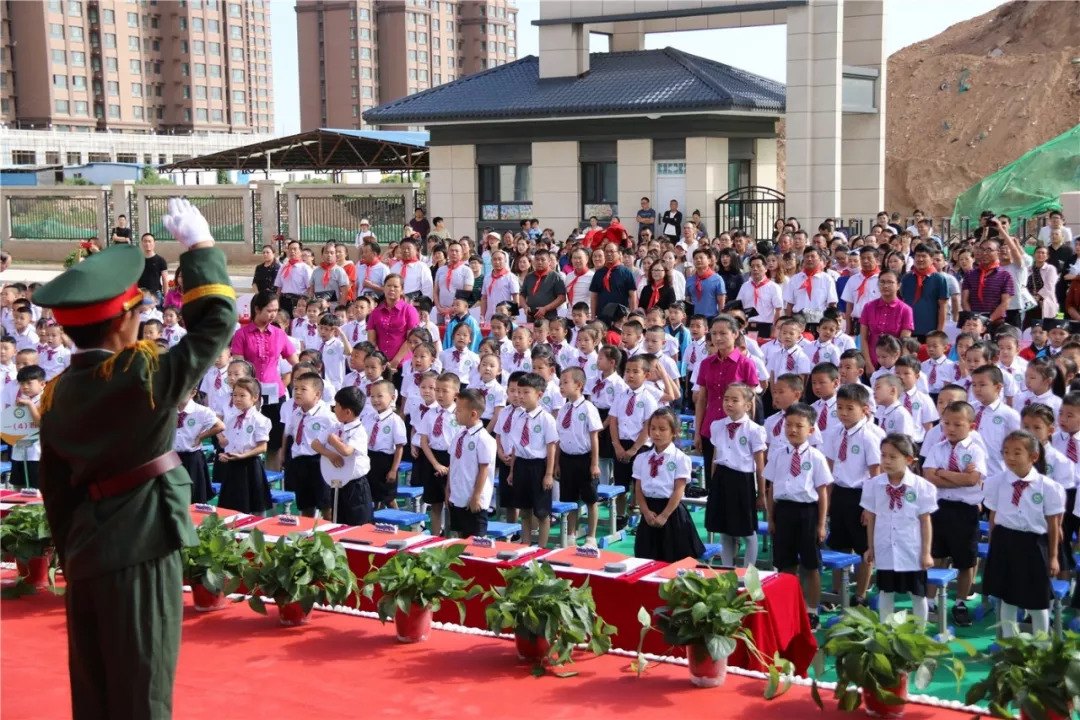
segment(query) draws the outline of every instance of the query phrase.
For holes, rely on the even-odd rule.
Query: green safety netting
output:
[[[991,210],[997,214],[1006,214],[1013,218],[1024,217],[1030,218],[1060,207],[1059,197],[1062,193],[1080,190],[1080,123],[1072,129],[1027,153],[994,173],[984,178],[957,198],[951,222],[958,223],[961,217],[976,218],[984,210]]]

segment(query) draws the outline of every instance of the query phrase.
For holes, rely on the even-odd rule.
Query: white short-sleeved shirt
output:
[[[176,345],[187,333],[186,329],[178,325],[169,326],[165,325],[162,331],[162,336],[168,343],[170,349]]]
[[[949,470],[951,456],[955,456],[959,472],[963,472],[969,463],[973,463],[977,472],[985,479],[987,475],[987,454],[982,445],[970,435],[955,445],[945,438],[932,448],[927,457],[923,467]],[[982,482],[973,486],[963,487],[938,488],[938,501],[946,500],[962,502],[971,505],[979,505],[983,495]]]
[[[1048,518],[1065,513],[1065,490],[1059,484],[1032,468],[1023,479],[1008,469],[988,477],[985,482],[983,505],[995,514],[994,523],[1017,531],[1041,534],[1047,534]],[[1017,503],[1013,503],[1016,489],[1014,483],[1021,480],[1025,483]]]
[[[188,452],[201,451],[202,447],[199,437],[216,425],[218,418],[210,408],[189,400],[178,413],[177,424],[174,440],[174,450],[178,452]]]
[[[586,375],[586,384],[585,393],[589,395],[589,390],[596,382],[600,376],[600,371],[597,364],[598,358],[598,353],[594,351],[588,355],[584,355],[581,351],[575,349],[572,361],[566,366],[573,367],[577,367],[583,370]]]
[[[40,342],[39,338],[33,327],[28,325],[21,334],[13,329],[12,336],[15,341],[15,346],[16,352],[27,350],[36,350]]]
[[[839,367],[840,363],[840,356],[842,352],[832,341],[824,342],[817,340],[812,341],[804,339],[799,344],[804,353],[810,360],[811,367],[816,366],[818,363],[827,362]]]
[[[838,423],[825,434],[822,449],[827,458],[832,461],[832,475],[837,486],[850,489],[861,488],[870,477],[870,468],[881,463],[881,442],[885,436],[885,432],[865,417],[849,429]],[[844,452],[840,453],[843,445]]]
[[[321,431],[319,439],[322,444],[332,450],[328,444],[329,434],[336,434],[343,444],[351,447],[354,451],[351,455],[342,458],[344,462],[341,468],[335,468],[328,458],[323,455],[320,459],[320,468],[324,482],[331,485],[337,479],[342,486],[353,480],[366,476],[370,469],[370,460],[368,454],[368,435],[360,419],[356,419],[346,425],[338,422],[326,426],[325,430]]]
[[[391,273],[401,275],[403,279],[403,293],[408,294],[419,292],[423,297],[433,298],[433,279],[429,266],[418,260],[408,264],[408,268],[404,270],[402,261],[397,261],[390,266]]]
[[[838,301],[834,279],[824,271],[816,273],[812,279],[811,290],[809,294],[803,287],[807,278],[805,272],[800,271],[789,279],[783,289],[783,299],[786,304],[791,304],[794,312],[804,312],[810,321],[817,321],[821,316],[824,309],[829,305],[835,305]]]
[[[922,537],[921,532],[921,516],[937,511],[937,487],[923,478],[907,470],[898,487],[903,488],[899,497],[893,497],[887,488],[891,486],[887,474],[880,474],[868,479],[862,488],[861,507],[875,516],[873,543],[875,566],[880,569],[898,572],[913,572],[921,570]]]
[[[898,433],[912,437],[915,433],[915,424],[911,415],[899,400],[889,406],[879,406],[876,413],[879,425],[887,434]]]
[[[1025,390],[1018,395],[1014,402],[1014,407],[1020,411],[1032,404],[1042,404],[1050,407],[1056,418],[1059,413],[1062,405],[1062,398],[1054,394],[1052,389],[1041,395],[1037,395],[1029,390]]]
[[[313,348],[318,349],[320,347],[315,347],[315,343],[321,343],[321,339],[319,336],[317,323],[310,323],[307,319],[302,319],[294,325],[291,334],[293,338],[299,340],[305,349]]]
[[[579,353],[568,341],[564,340],[563,342],[557,343],[548,343],[560,368],[564,369],[576,364]]]
[[[751,321],[772,325],[777,310],[783,311],[784,305],[781,287],[775,282],[766,278],[761,286],[757,288],[755,300],[755,287],[752,279],[747,279],[740,288],[736,299],[742,303],[743,308],[756,310],[757,314]]]
[[[319,437],[320,432],[324,433],[336,420],[328,404],[320,399],[310,410],[304,411],[298,407],[285,423],[285,435],[293,437],[292,453],[294,457],[317,455],[316,451],[311,446],[311,442]]]
[[[765,364],[769,373],[774,379],[788,373],[792,373],[804,375],[809,374],[812,369],[811,360],[797,344],[789,350],[778,343],[771,343],[766,354]]]
[[[692,378],[696,377],[698,369],[703,361],[708,355],[706,340],[704,337],[699,340],[691,340],[686,349],[684,356],[686,358],[687,374]]]
[[[283,294],[306,296],[309,285],[310,286],[313,272],[312,268],[303,262],[296,262],[295,264],[287,263],[281,266],[275,280],[275,286],[281,289]]]
[[[374,413],[364,419],[364,427],[369,439],[367,448],[372,452],[380,452],[392,455],[398,447],[406,444],[406,434],[404,420],[389,407],[387,410],[381,413]]]
[[[516,302],[516,297],[520,292],[520,282],[516,274],[508,272],[497,279],[485,278],[482,288],[483,295],[487,300],[487,311],[484,317],[484,321],[489,321],[496,312],[496,307],[505,302]]]
[[[451,271],[448,263],[437,270],[434,280],[434,290],[436,294],[437,304],[442,307],[450,307],[458,291],[472,292],[474,285],[474,275],[471,268],[467,262],[461,262],[453,271],[450,277],[448,288],[447,274]]]
[[[460,351],[455,348],[445,349],[440,352],[439,358],[445,372],[452,373],[457,376],[462,384],[467,384],[470,380],[474,371],[478,368],[480,359],[478,355],[466,347]]]
[[[362,372],[350,371],[343,379],[341,386],[341,388],[350,387],[356,387],[363,393],[366,395],[366,386],[370,383],[365,383],[366,377]]]
[[[509,455],[513,452],[516,441],[513,431],[517,418],[522,412],[520,408],[508,405],[501,413],[495,428],[496,437],[504,454]]]
[[[764,423],[766,442],[770,447],[770,452],[774,449],[791,446],[785,434],[785,416],[783,411],[779,411],[765,419]],[[823,443],[823,437],[815,422],[808,441],[811,446],[818,447]]]
[[[51,380],[66,369],[70,365],[71,351],[63,345],[53,348],[47,345],[42,345],[38,347],[38,365],[45,371],[46,381]]]
[[[1046,465],[1045,475],[1053,480],[1067,490],[1075,487],[1075,465],[1071,462],[1051,444],[1048,443],[1042,446]]]
[[[1026,383],[1026,371],[1029,363],[1018,355],[1014,359],[1011,366],[1007,366],[1000,361],[996,364],[1003,374],[1011,376],[1013,380],[1018,393],[1026,392],[1027,388]]]
[[[586,392],[589,396],[592,403],[600,410],[609,410],[614,406],[617,396],[627,391],[628,387],[622,377],[613,372],[606,377],[597,377],[586,388]]]
[[[820,399],[811,404],[817,415],[814,425],[822,434],[823,436],[833,428],[839,426],[839,421],[837,415],[836,405],[837,399],[835,395],[833,397],[825,399]]]
[[[224,449],[227,454],[240,454],[250,451],[260,444],[268,441],[272,422],[253,407],[241,413],[237,409],[233,408],[226,413],[224,420],[225,427],[224,434],[227,443]]]
[[[936,406],[928,395],[915,387],[906,392],[900,397],[905,409],[909,409],[914,425],[913,440],[917,443],[923,443],[926,432],[925,423],[935,423],[940,419]]]
[[[486,383],[481,378],[468,385],[469,389],[479,390],[485,399],[485,408],[481,418],[486,421],[491,419],[494,415],[497,408],[506,406],[507,402],[507,394],[505,389],[496,378]]]
[[[529,351],[518,352],[511,347],[508,349],[504,348],[501,354],[502,366],[504,371],[508,374],[519,371],[528,372],[532,372],[532,364],[531,355]]]
[[[748,416],[745,415],[737,421],[733,421],[726,417],[715,420],[710,427],[710,437],[714,447],[713,461],[715,465],[721,465],[740,472],[754,472],[757,466],[754,455],[767,449],[764,427],[752,421]]]
[[[651,416],[659,406],[658,400],[656,395],[647,391],[645,387],[634,390],[627,386],[616,396],[610,412],[617,418],[619,439],[624,441],[635,442]],[[645,446],[651,445],[651,440],[646,439]]]
[[[390,274],[390,270],[388,266],[380,260],[378,260],[370,265],[359,262],[355,264],[356,276],[356,284],[358,292],[362,295],[375,295],[376,291],[364,288],[364,282],[369,281],[381,287],[385,284],[385,277]]]
[[[420,445],[420,434],[419,430],[424,418],[434,410],[438,405],[434,402],[430,405],[425,404],[420,396],[418,395],[407,400],[405,410],[409,417],[412,430],[411,444],[419,449]]]
[[[566,315],[570,314],[574,305],[580,302],[589,303],[591,298],[590,287],[595,270],[589,269],[583,274],[577,277],[573,270],[563,275],[564,285],[567,290]],[[676,299],[681,300],[676,287]],[[685,295],[685,279],[683,285],[683,292]]]
[[[929,359],[921,363],[921,374],[927,378],[928,389],[929,393],[939,393],[944,385],[951,383],[956,379],[956,364],[943,355],[940,359]]]
[[[513,419],[510,438],[513,442],[514,457],[528,460],[533,459],[546,459],[548,450],[548,445],[559,441],[559,436],[555,421],[550,413],[545,411],[543,407],[538,405],[534,410],[516,413]]]
[[[858,319],[861,315],[863,309],[867,303],[880,297],[880,293],[877,274],[867,277],[861,272],[857,272],[849,277],[842,294],[841,299],[852,308],[852,317]],[[862,291],[861,296],[858,292],[861,285]],[[862,284],[865,278],[865,285]]]
[[[31,462],[40,461],[41,457],[41,443],[39,434],[38,439],[28,442],[21,440],[15,443],[11,452],[11,457],[12,461],[24,461]],[[33,406],[40,408],[42,394],[40,393],[32,398]],[[17,399],[19,395],[17,391],[14,395]]]
[[[816,503],[818,499],[818,489],[833,482],[833,478],[824,455],[806,442],[797,450],[789,444],[785,447],[773,453],[766,467],[766,479],[773,483],[773,500],[783,500],[802,503]],[[798,474],[792,474],[792,466],[795,452],[798,452],[799,468]]]
[[[878,379],[885,375],[895,375],[895,366],[887,368],[881,365],[870,377],[870,388],[873,389]],[[929,388],[926,375],[920,372],[916,381],[916,388],[925,393],[929,394]],[[968,383],[966,387],[970,387],[970,377]]]
[[[486,508],[490,506],[493,494],[495,465],[497,456],[495,439],[488,433],[480,421],[469,428],[461,428],[452,444],[449,467],[449,503],[456,507],[467,507],[475,487],[477,475],[481,466],[486,466],[485,478],[480,497],[481,507]]]
[[[1061,453],[1061,454],[1072,467],[1073,483],[1068,485],[1064,485],[1065,489],[1070,489],[1080,484],[1080,463],[1071,461],[1069,457],[1070,438],[1076,450],[1076,456],[1080,459],[1080,432],[1072,434],[1059,430],[1051,435],[1051,443],[1052,447]]]
[[[352,346],[360,342],[366,341],[368,337],[367,332],[367,325],[366,320],[362,321],[349,321],[342,326],[342,330]]]
[[[638,481],[643,495],[648,498],[670,498],[674,492],[677,480],[689,481],[691,474],[691,462],[689,457],[676,448],[672,443],[660,453],[654,449],[640,454],[633,460],[632,477]]]
[[[565,405],[565,400],[560,391],[558,380],[554,379],[548,381],[547,387],[540,399],[541,408],[553,414],[557,414],[560,409]]]
[[[977,402],[973,405],[976,415],[975,429],[979,431],[985,443],[985,447],[993,451],[987,453],[987,474],[992,475],[1004,470],[1003,458],[1000,451],[1006,436],[1014,430],[1020,429],[1021,425],[1019,413],[999,399],[986,407]]]
[[[331,382],[335,387],[342,387],[344,380],[348,358],[343,340],[335,336],[325,342],[321,349],[325,378]]]
[[[444,409],[436,403],[420,423],[418,433],[422,436],[427,436],[429,447],[433,450],[445,451],[449,450],[451,442],[459,429],[459,426],[455,418],[455,412],[456,404]]]
[[[599,412],[593,404],[584,398],[580,398],[572,404],[566,403],[556,416],[556,424],[559,437],[560,449],[563,454],[576,455],[584,455],[591,452],[591,434],[602,430],[602,423],[600,419]]]
[[[208,406],[220,417],[224,418],[226,409],[230,407],[232,389],[227,380],[227,367],[219,368],[212,366],[205,375],[199,386],[199,390],[206,397]]]

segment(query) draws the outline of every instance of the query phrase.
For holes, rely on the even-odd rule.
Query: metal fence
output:
[[[244,212],[243,203],[248,199],[240,196],[228,197],[195,196],[185,195],[186,199],[199,209],[207,221],[214,239],[219,242],[243,242],[245,238],[243,222]],[[167,214],[169,198],[164,196],[146,198],[149,215],[150,232],[156,237],[170,237],[162,222],[162,216]]]
[[[350,241],[359,229],[361,219],[368,219],[374,235],[385,243],[401,240],[407,220],[404,196],[368,195],[333,195],[320,197],[298,197],[297,203],[299,238],[302,242],[322,243],[331,240]]]
[[[98,226],[100,202],[99,197],[74,197],[73,196],[6,197],[11,224],[10,236],[15,239],[54,240],[68,241],[75,240],[85,240],[95,233]]]
[[[756,240],[767,240],[772,238],[773,227],[776,220],[784,218],[785,208],[785,196],[774,189],[760,186],[747,186],[730,191],[716,200],[716,211],[717,235],[724,231],[741,230],[747,233]]]

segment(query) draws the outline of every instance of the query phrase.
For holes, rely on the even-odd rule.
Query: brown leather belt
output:
[[[102,481],[90,482],[87,487],[89,496],[94,501],[101,500],[127,492],[181,465],[181,459],[175,451],[170,451],[144,464],[125,472]]]

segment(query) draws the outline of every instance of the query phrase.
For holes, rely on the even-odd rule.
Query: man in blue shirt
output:
[[[900,284],[900,298],[912,308],[914,328],[913,335],[923,343],[927,334],[936,330],[944,330],[946,314],[946,306],[950,298],[948,284],[944,276],[936,271],[933,261],[934,248],[925,244],[918,244],[914,251],[914,263],[912,271],[904,275]]]
[[[590,285],[591,304],[593,317],[598,317],[600,312],[609,304],[614,303],[627,307],[631,312],[637,308],[637,287],[632,271],[622,264],[622,252],[617,244],[610,242],[604,246],[605,266],[596,269]]]
[[[643,231],[648,230],[651,235],[655,235],[655,231],[656,211],[650,207],[650,199],[647,197],[641,197],[641,208],[638,212],[636,218],[638,225],[638,236],[640,240]]]
[[[687,279],[686,294],[687,298],[694,306],[693,314],[702,315],[711,320],[722,311],[726,303],[726,288],[723,280],[712,268],[713,259],[712,252],[703,248],[695,251],[693,257],[695,269],[695,274]]]

